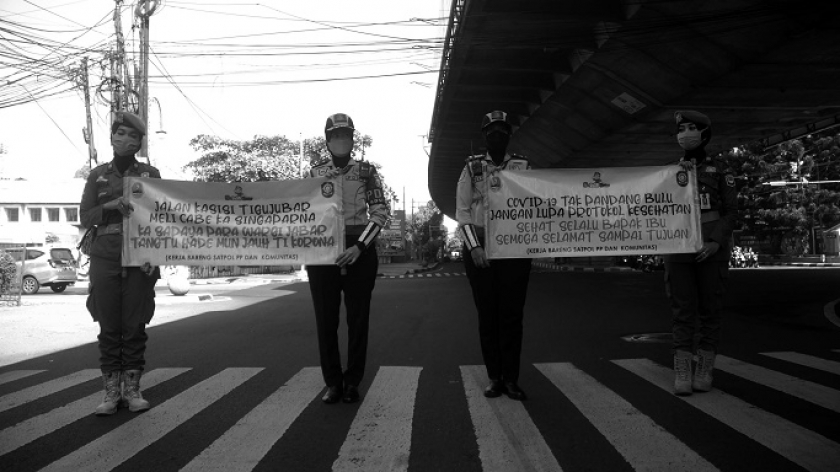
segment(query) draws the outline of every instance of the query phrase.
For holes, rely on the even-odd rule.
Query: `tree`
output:
[[[300,178],[314,164],[329,157],[325,137],[314,137],[303,140],[306,157],[301,163],[300,141],[291,141],[284,136],[255,136],[253,140],[243,141],[224,139],[209,135],[198,135],[190,141],[191,147],[202,154],[200,158],[187,164],[183,168],[192,171],[195,181],[216,182],[229,182],[240,181],[249,182],[267,180],[287,180]],[[365,150],[372,145],[372,138],[368,135],[362,135],[356,130],[353,151],[354,156],[364,155]],[[399,202],[397,195],[386,182],[381,172],[381,165],[375,162],[369,161],[379,171],[383,186],[383,190],[389,201]]]
[[[85,164],[75,172],[74,177],[75,178],[87,179],[91,171],[90,165],[86,164]]]
[[[814,251],[812,244],[813,230],[817,227],[830,227],[840,222],[840,184],[809,184],[810,181],[840,180],[840,133],[833,129],[785,142],[767,149],[754,145],[743,146],[729,151],[724,157],[735,172],[739,199],[739,217],[737,229],[743,229],[763,239],[771,239],[771,252],[799,255]]]

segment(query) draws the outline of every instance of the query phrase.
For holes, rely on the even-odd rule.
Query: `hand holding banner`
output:
[[[489,258],[528,258],[685,253],[698,251],[702,245],[700,226],[700,209],[695,172],[687,172],[678,166],[657,167],[608,168],[600,169],[554,169],[519,171],[502,171],[490,177],[487,196],[488,210],[486,214],[488,235],[486,243]]]
[[[344,221],[341,214],[341,179],[319,178],[271,182],[206,183],[131,177],[124,179],[124,191],[135,210],[124,220],[122,261],[124,266],[139,266],[146,262],[156,265],[191,265],[196,266],[245,265],[333,264],[344,248]]]

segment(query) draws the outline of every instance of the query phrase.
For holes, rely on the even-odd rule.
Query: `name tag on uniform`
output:
[[[701,210],[710,210],[711,208],[710,197],[708,193],[700,193],[700,202]]]
[[[326,175],[329,170],[328,168],[323,167],[321,168],[316,168],[315,171],[316,172],[318,176],[322,176]]]

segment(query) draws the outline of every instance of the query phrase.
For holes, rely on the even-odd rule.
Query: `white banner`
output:
[[[486,245],[488,258],[526,258],[688,253],[698,251],[702,246],[700,226],[700,203],[696,186],[696,173],[683,171],[677,164],[663,167],[604,168],[598,169],[554,169],[519,171],[502,171],[489,177],[487,182]]]
[[[124,220],[122,261],[124,266],[139,266],[146,262],[156,265],[215,266],[222,265],[257,266],[303,264],[333,264],[344,248],[344,221],[342,216],[341,181],[323,178],[270,182],[206,183],[131,177],[124,179],[124,192],[135,210]]]

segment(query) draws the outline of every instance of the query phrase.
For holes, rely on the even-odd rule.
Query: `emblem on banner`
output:
[[[142,197],[144,192],[142,184],[140,182],[136,182],[132,185],[131,192],[132,196],[138,198]]]
[[[495,175],[491,177],[490,182],[490,186],[491,190],[497,191],[500,190],[501,186],[501,181],[499,177]]]
[[[595,171],[593,175],[592,182],[583,182],[583,188],[595,188],[610,187],[609,183],[602,182],[600,172]]]
[[[326,198],[331,198],[334,194],[335,190],[334,189],[334,184],[331,182],[324,182],[321,186],[321,191],[322,195]]]
[[[731,187],[735,187],[735,180],[733,175],[728,174],[725,176],[725,180],[728,186]]]
[[[687,186],[688,182],[688,175],[686,171],[678,171],[676,174],[676,180],[677,184],[681,187],[683,187]]]
[[[225,200],[252,200],[254,197],[249,197],[244,195],[242,187],[237,185],[234,190],[234,195],[225,195]]]

